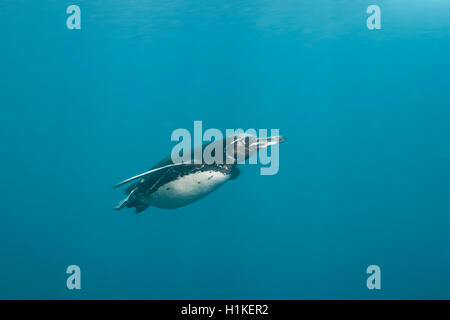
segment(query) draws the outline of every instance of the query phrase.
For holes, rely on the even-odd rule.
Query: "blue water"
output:
[[[141,1],[32,1],[4,0],[0,2],[0,151],[0,298],[67,299],[347,299],[450,298],[450,28],[448,0],[346,1],[257,0]],[[116,182],[146,170],[170,152],[174,144],[169,137],[175,128],[193,129],[193,120],[202,120],[204,128],[278,128],[288,141],[280,146],[280,173],[261,177],[258,165],[243,166],[241,176],[199,202],[171,211],[151,207],[139,215],[128,209],[117,212],[112,210],[124,193],[111,188]],[[66,29],[66,8],[73,3],[81,7],[81,30]],[[81,266],[81,290],[66,289],[66,267],[73,264]],[[381,267],[381,290],[366,289],[366,267],[373,264]],[[366,8],[372,4],[380,5],[382,30],[368,30]]]

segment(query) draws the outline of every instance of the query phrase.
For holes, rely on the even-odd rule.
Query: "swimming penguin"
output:
[[[150,206],[169,209],[174,209],[187,205],[204,197],[221,186],[226,182],[237,178],[240,174],[237,164],[249,158],[259,150],[284,141],[282,137],[278,136],[266,138],[261,138],[248,134],[237,134],[200,146],[203,152],[208,147],[214,157],[214,151],[223,149],[222,161],[213,162],[204,160],[194,161],[192,156],[195,152],[191,152],[191,161],[173,163],[171,156],[159,162],[148,171],[125,180],[115,186],[116,188],[133,181],[135,181],[124,190],[127,196],[114,210],[119,210],[125,207],[136,209],[136,213],[141,212]]]

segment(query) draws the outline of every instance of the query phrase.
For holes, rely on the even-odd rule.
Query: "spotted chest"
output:
[[[186,205],[202,198],[218,188],[231,178],[230,174],[222,171],[212,171],[198,171],[194,173],[181,176],[160,186],[150,194],[143,195],[141,200],[150,205],[156,206],[156,207],[172,209]]]

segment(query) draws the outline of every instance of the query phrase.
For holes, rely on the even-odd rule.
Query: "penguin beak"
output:
[[[262,149],[266,148],[270,146],[279,144],[285,141],[285,139],[281,136],[272,136],[274,137],[262,138],[258,138],[257,145],[258,145],[258,149]]]

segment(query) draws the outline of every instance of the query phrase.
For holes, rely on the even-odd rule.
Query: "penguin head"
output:
[[[237,163],[242,162],[246,160],[258,152],[258,150],[266,148],[272,145],[278,144],[284,141],[284,138],[280,136],[276,136],[264,138],[262,137],[259,138],[250,134],[244,133],[242,134],[237,134],[230,136],[226,137],[225,149],[226,157],[234,159]]]

